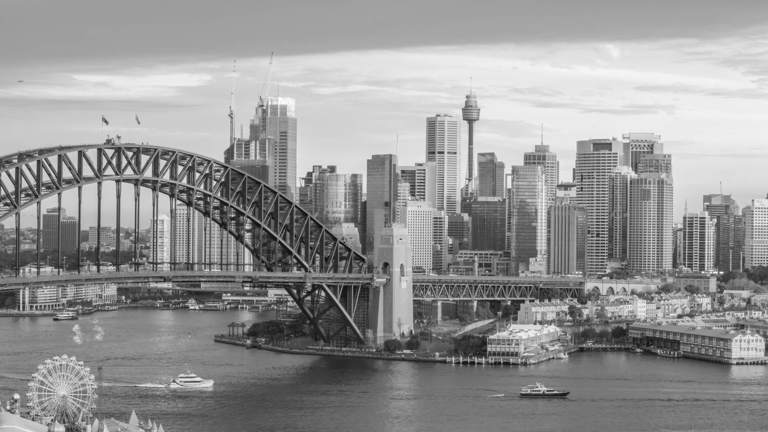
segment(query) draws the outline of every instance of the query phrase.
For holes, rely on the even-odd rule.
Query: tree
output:
[[[583,313],[582,309],[575,305],[569,305],[568,308],[568,315],[571,319],[573,322],[579,321],[583,319]]]
[[[757,291],[761,291],[763,288],[752,280],[745,278],[731,279],[726,285],[726,290],[740,290]]]
[[[389,353],[394,353],[402,350],[402,343],[397,339],[389,339],[384,342],[383,347],[384,351],[391,352]]]
[[[466,355],[483,355],[486,351],[487,341],[485,337],[474,335],[464,335],[454,340],[454,350],[457,354]]]
[[[406,349],[414,351],[419,349],[420,345],[419,337],[413,336],[407,341],[406,340],[405,347]]]
[[[609,317],[606,310],[604,306],[601,306],[599,310],[595,313],[596,317],[599,322],[605,322],[609,321]]]
[[[613,340],[620,340],[625,339],[628,333],[625,327],[623,326],[616,326],[611,329],[611,336]]]
[[[670,283],[663,283],[658,289],[659,292],[667,294],[677,291],[677,290],[674,284]]]
[[[604,341],[608,341],[611,337],[611,331],[610,331],[606,329],[603,329],[597,332],[597,339]]]
[[[686,285],[684,288],[684,290],[690,294],[698,294],[701,292],[701,288],[697,286],[693,285]]]
[[[594,328],[590,327],[583,329],[580,333],[580,337],[584,340],[594,340],[597,336],[597,332]]]

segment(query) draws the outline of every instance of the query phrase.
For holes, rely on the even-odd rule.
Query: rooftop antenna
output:
[[[470,82],[469,93],[472,94],[473,92],[473,78],[474,77],[470,76]]]
[[[543,125],[543,121],[540,125],[540,144],[543,145],[543,134],[544,130]]]
[[[720,193],[721,197],[723,195],[722,180],[719,182],[720,188]]]
[[[394,151],[395,149],[394,154],[397,155],[399,147],[399,133],[396,133],[395,142],[394,141],[395,146]]]

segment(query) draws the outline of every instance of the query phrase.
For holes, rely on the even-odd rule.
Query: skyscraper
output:
[[[650,154],[656,154],[663,153],[663,144],[660,135],[652,133],[628,133],[622,135],[622,142],[624,159],[622,164],[631,167],[633,171],[637,173],[640,160],[643,155]]]
[[[48,208],[42,216],[42,248],[47,251],[59,250],[59,207]],[[65,208],[61,208],[61,252],[65,254],[74,252],[79,247],[80,239],[80,234],[78,231],[78,220],[74,217],[67,217]]]
[[[395,220],[398,189],[398,175],[397,156],[392,154],[379,154],[371,157],[367,162],[366,182],[367,186],[366,203],[366,225],[365,244],[366,252],[370,254],[375,250],[374,240],[383,232],[384,227],[390,226]]]
[[[170,270],[171,253],[171,229],[170,218],[166,215],[159,215],[157,219],[152,219],[150,249],[150,261],[153,270],[162,271],[166,271]]]
[[[561,196],[560,189],[554,203],[548,208],[547,234],[548,250],[548,274],[565,275],[584,274],[585,268],[586,242],[586,210],[576,204],[575,197],[571,197],[566,188]]]
[[[488,153],[478,153],[477,157],[478,165],[477,197],[495,197],[504,198],[504,172],[505,166],[503,162],[498,161],[495,153],[492,152]]]
[[[473,192],[474,172],[474,123],[479,120],[480,110],[477,101],[476,95],[470,91],[470,93],[466,95],[464,107],[462,109],[462,119],[468,123],[468,154],[467,152],[468,163],[467,174],[463,196],[471,196]]]
[[[332,165],[325,167],[316,164],[311,172],[310,170],[303,179],[303,184],[299,190],[299,202],[302,207],[320,220],[324,224],[330,225],[345,223],[359,223],[359,208],[362,195],[362,186],[360,182],[361,174],[342,174],[337,172],[336,166]]]
[[[605,273],[609,248],[608,238],[609,206],[609,180],[614,168],[620,165],[622,158],[622,152],[621,143],[614,139],[594,139],[578,141],[574,173],[574,181],[578,184],[577,199],[577,204],[587,210],[586,274],[597,275]]]
[[[265,183],[269,184],[270,180],[270,163],[269,158],[268,143],[266,139],[260,140],[257,136],[252,136],[247,139],[241,138],[233,138],[233,141],[225,151],[224,156],[225,163],[241,170]]]
[[[407,229],[414,273],[431,273],[433,266],[433,246],[434,224],[435,209],[423,201],[406,201],[400,211],[402,215]]]
[[[745,229],[745,268],[751,268],[759,266],[768,266],[768,199],[753,199],[750,206],[744,209]]]
[[[457,186],[458,176],[458,149],[459,121],[454,117],[447,114],[437,114],[432,117],[428,117],[426,121],[426,162],[435,162],[437,183],[436,192],[436,209],[445,211],[449,214],[458,212],[458,190]]]
[[[671,156],[667,154],[643,154],[640,159],[637,177],[630,180],[629,217],[627,247],[627,261],[629,270],[635,273],[657,273],[672,270],[673,236],[673,184],[671,166]]]
[[[686,268],[693,271],[702,272],[711,272],[714,268],[714,256],[715,220],[710,218],[708,213],[705,211],[701,213],[689,213],[683,216],[683,247],[682,254],[683,260],[681,264]]]
[[[410,188],[409,193],[413,200],[425,201],[431,206],[436,208],[436,188],[437,184],[436,169],[436,162],[426,162],[424,163],[417,163],[412,166],[404,166],[400,167],[400,181],[408,183]]]
[[[535,146],[535,152],[528,152],[524,153],[524,165],[528,166],[533,165],[537,165],[542,166],[545,175],[546,187],[546,193],[547,205],[551,205],[554,201],[556,196],[556,189],[559,182],[559,163],[556,153],[550,152],[549,146],[542,143]]]
[[[535,165],[527,166],[512,166],[507,199],[507,227],[506,231],[507,241],[507,249],[519,272],[528,271],[532,259],[543,260],[546,256],[547,215],[546,210],[546,182],[543,167]]]
[[[262,156],[265,149],[268,153],[269,167],[269,184],[292,199],[295,194],[297,175],[296,167],[297,147],[297,119],[295,113],[295,102],[293,98],[279,97],[267,97],[260,100],[250,125],[251,140],[255,142],[256,154]]]
[[[744,220],[739,211],[739,207],[736,202],[730,195],[716,194],[708,194],[703,196],[703,207],[716,222],[715,247],[715,267],[721,272],[742,271],[742,258],[744,250]]]
[[[627,256],[627,240],[630,181],[637,176],[630,167],[626,166],[615,167],[609,178],[609,203],[608,258],[616,263],[622,263],[626,262]]]
[[[486,250],[505,251],[505,237],[499,234],[504,232],[506,228],[506,204],[503,198],[499,197],[494,197],[478,196],[471,204],[472,250]]]

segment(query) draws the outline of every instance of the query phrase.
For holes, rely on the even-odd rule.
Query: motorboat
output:
[[[195,389],[208,389],[213,387],[214,381],[210,379],[203,379],[191,372],[187,372],[178,375],[175,379],[173,379],[169,385],[169,388],[178,389],[184,388]]]
[[[546,387],[540,383],[537,383],[533,385],[527,385],[521,388],[520,393],[520,397],[539,398],[560,398],[567,397],[570,392]]]
[[[71,320],[78,320],[78,315],[76,311],[69,310],[65,310],[56,313],[53,318],[54,321]]]

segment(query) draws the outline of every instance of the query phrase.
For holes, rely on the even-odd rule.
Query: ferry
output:
[[[210,379],[203,379],[191,372],[187,372],[178,375],[175,379],[173,379],[169,385],[169,388],[176,389],[186,388],[195,389],[209,389],[213,387],[214,381]]]
[[[534,384],[536,385],[529,385],[522,387],[520,393],[520,397],[537,398],[560,398],[567,397],[570,392],[568,391],[557,390],[552,388],[549,388],[539,383]]]
[[[78,320],[78,315],[76,311],[69,310],[65,310],[63,311],[57,312],[55,316],[53,318],[54,321],[71,320]]]
[[[195,300],[196,299],[191,299],[187,301],[187,306],[189,310],[200,310],[200,306],[199,305]]]

